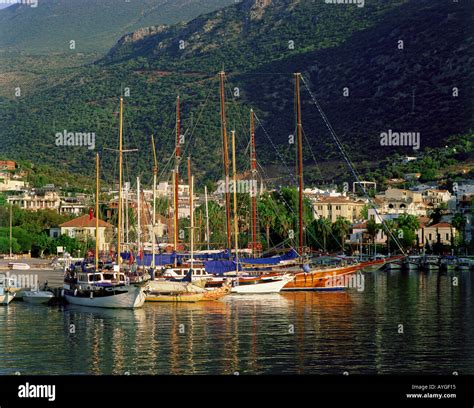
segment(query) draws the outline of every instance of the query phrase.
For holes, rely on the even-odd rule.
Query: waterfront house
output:
[[[361,212],[366,203],[362,200],[355,200],[348,197],[340,196],[342,197],[317,197],[312,200],[314,218],[318,219],[321,218],[327,218],[334,224],[339,216],[348,220],[352,223],[361,219]]]
[[[443,203],[447,204],[451,197],[451,193],[447,190],[441,189],[428,189],[422,192],[423,201],[424,200],[426,204],[436,207]]]
[[[66,235],[70,237],[85,241],[89,238],[90,239],[95,240],[96,234],[96,221],[95,217],[91,217],[87,214],[59,225],[61,235]],[[111,242],[113,237],[114,227],[113,225],[102,220],[99,220],[99,226],[98,230],[99,238],[99,251],[109,251]]]
[[[450,245],[457,232],[455,228],[449,223],[445,222],[442,222],[429,226],[422,224],[417,232],[419,242],[421,246],[426,246],[428,243],[432,246],[438,242],[438,233],[440,242],[444,245]]]
[[[378,212],[382,214],[408,214],[418,216],[425,216],[427,212],[427,207],[423,200],[423,197],[421,192],[395,188],[389,188],[383,193],[375,195],[377,202],[380,203]],[[369,217],[370,215],[370,209],[369,211]]]

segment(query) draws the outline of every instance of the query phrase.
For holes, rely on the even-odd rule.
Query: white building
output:
[[[25,210],[35,211],[43,209],[49,209],[59,211],[61,200],[59,196],[56,192],[44,192],[43,194],[37,193],[31,192],[33,193],[25,193],[21,195],[15,196],[11,196],[7,198],[7,203],[15,205]]]
[[[61,235],[66,235],[72,238],[76,238],[84,241],[88,238],[94,240],[96,236],[96,219],[87,215],[82,216],[59,225]],[[99,220],[98,237],[99,235],[99,251],[108,251],[110,248],[110,244],[113,234],[114,226],[102,220]]]

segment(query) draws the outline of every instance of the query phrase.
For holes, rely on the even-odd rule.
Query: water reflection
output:
[[[17,302],[0,309],[0,374],[11,374],[18,371],[24,374],[232,374],[327,374],[410,373],[474,374],[474,357],[473,282],[469,273],[422,273],[404,271],[366,274],[365,291],[331,292],[322,293],[294,292],[263,296],[237,295],[226,297],[222,301],[190,304],[146,304],[142,310],[110,310],[73,306],[57,307],[35,306]]]

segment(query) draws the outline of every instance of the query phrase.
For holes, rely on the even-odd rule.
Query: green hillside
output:
[[[264,125],[257,130],[258,155],[262,164],[287,177],[295,168],[295,146],[287,142],[294,131],[293,98],[293,71],[303,72],[306,82],[319,101],[354,161],[378,163],[394,154],[413,153],[412,148],[380,147],[379,134],[387,130],[421,132],[421,148],[443,145],[450,136],[469,133],[472,128],[472,56],[468,51],[472,45],[472,32],[469,27],[470,10],[465,2],[453,3],[442,0],[385,1],[360,7],[284,0],[263,9],[248,1],[166,29],[155,27],[122,38],[106,57],[96,64],[78,69],[75,75],[62,84],[23,99],[4,100],[0,116],[2,123],[0,152],[12,157],[50,163],[77,172],[90,172],[93,165],[93,152],[87,149],[58,147],[54,145],[56,131],[97,132],[96,147],[104,154],[104,168],[111,178],[116,175],[116,154],[102,149],[116,147],[118,127],[118,97],[122,91],[130,91],[130,96],[125,96],[125,145],[141,150],[127,155],[129,175],[151,171],[150,134],[157,136],[160,171],[170,170],[165,165],[173,151],[175,98],[178,93],[182,96],[183,123],[186,139],[183,156],[192,154],[194,167],[201,179],[220,177],[221,171],[220,155],[221,149],[217,71],[224,65],[229,75],[226,87],[229,129],[236,128],[241,165],[247,161],[248,111],[252,105]],[[313,162],[342,160],[311,100],[304,83],[302,90],[305,137],[305,160],[311,168],[307,173],[309,180],[324,179]],[[404,49],[398,49],[398,40],[404,40]],[[349,96],[343,96],[343,87],[349,88]],[[453,88],[458,88],[458,96],[453,96]],[[346,172],[342,164],[338,174]]]
[[[130,1],[104,0],[39,0],[37,8],[24,5],[14,5],[0,11],[0,50],[13,50],[31,54],[60,53],[70,52],[69,43],[72,40],[76,41],[76,52],[105,52],[124,34],[150,25],[173,24],[182,21],[187,21],[203,13],[209,12],[233,3],[233,0],[134,0]]]

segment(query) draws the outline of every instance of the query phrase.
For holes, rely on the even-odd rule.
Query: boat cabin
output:
[[[183,278],[188,274],[191,268],[189,267],[179,267],[177,268],[169,268],[165,270],[163,276],[167,278],[174,278],[178,279]],[[195,267],[191,270],[193,271],[192,278],[195,279],[211,278],[214,276],[207,273],[204,267]]]

